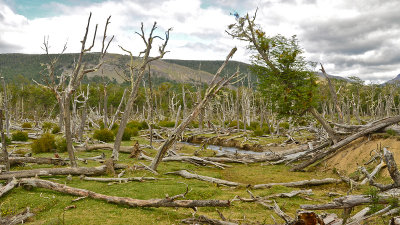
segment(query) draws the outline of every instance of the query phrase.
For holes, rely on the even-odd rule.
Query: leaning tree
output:
[[[89,73],[97,71],[101,67],[104,62],[106,53],[109,46],[114,37],[113,35],[106,43],[107,32],[107,28],[110,22],[111,15],[109,16],[106,22],[103,35],[101,51],[99,55],[99,60],[97,64],[93,66],[89,66],[83,62],[85,55],[91,51],[95,44],[98,24],[95,27],[93,38],[90,47],[86,47],[92,14],[90,13],[84,35],[83,39],[81,42],[81,48],[78,59],[74,63],[72,72],[67,73],[63,73],[57,76],[56,69],[60,55],[66,50],[66,43],[61,53],[55,57],[51,57],[49,53],[49,46],[48,39],[44,38],[43,48],[49,60],[49,62],[45,64],[46,72],[43,79],[43,83],[34,82],[42,86],[51,90],[56,96],[59,106],[61,112],[60,115],[64,124],[68,155],[71,162],[71,167],[77,167],[72,141],[71,120],[71,113],[70,108],[73,95],[76,91],[81,83],[82,79]]]

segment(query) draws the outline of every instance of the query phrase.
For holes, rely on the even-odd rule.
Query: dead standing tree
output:
[[[122,140],[122,137],[132,110],[133,105],[137,97],[139,86],[144,76],[147,65],[151,62],[162,58],[168,52],[165,49],[168,43],[169,37],[169,33],[172,29],[168,29],[165,33],[165,39],[158,36],[153,36],[153,32],[157,29],[157,24],[155,21],[147,39],[144,32],[143,23],[141,25],[141,33],[136,32],[142,39],[147,48],[138,54],[140,58],[142,55],[141,61],[138,65],[134,66],[134,60],[132,52],[127,50],[120,46],[122,50],[130,54],[130,64],[128,65],[130,73],[129,81],[130,79],[131,87],[131,92],[128,99],[124,112],[122,116],[117,134],[115,140],[112,156],[113,160],[118,160],[119,156],[119,152]],[[155,57],[150,57],[151,47],[152,49],[153,41],[158,38],[165,41],[159,48],[159,55]]]
[[[48,40],[44,39],[43,48],[50,62],[46,64],[47,74],[45,73],[44,84],[38,84],[53,91],[56,96],[60,109],[64,124],[67,148],[72,167],[77,167],[76,161],[72,144],[71,119],[71,115],[70,106],[73,95],[79,86],[83,77],[89,73],[97,71],[101,67],[104,62],[104,58],[108,48],[114,36],[106,43],[106,37],[107,29],[111,16],[109,16],[106,22],[102,42],[102,46],[100,54],[100,58],[98,64],[88,69],[86,64],[83,64],[83,59],[85,54],[91,51],[94,46],[95,42],[98,24],[96,25],[93,37],[92,43],[87,49],[86,44],[88,36],[91,18],[92,14],[90,12],[84,36],[81,42],[81,49],[78,60],[74,64],[74,69],[68,74],[64,73],[59,76],[61,77],[56,77],[55,70],[59,57],[67,49],[65,44],[61,54],[54,58],[51,58],[49,54],[49,47]]]
[[[236,73],[225,79],[220,79],[220,75],[222,71],[227,64],[229,60],[237,50],[235,46],[231,51],[226,58],[225,62],[223,63],[214,76],[209,85],[202,100],[196,105],[188,117],[185,118],[178,127],[175,128],[173,132],[158,150],[157,154],[151,164],[151,169],[156,170],[159,164],[166,153],[171,146],[176,143],[178,139],[182,134],[187,125],[195,118],[199,115],[200,111],[204,108],[211,97],[213,96],[224,86],[231,80],[237,76],[239,72],[237,71]]]

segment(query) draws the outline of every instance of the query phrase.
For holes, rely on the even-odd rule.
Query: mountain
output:
[[[208,83],[223,62],[224,61],[209,61],[187,60],[174,60],[169,59],[165,60],[159,60],[151,62],[151,73],[156,83],[167,81],[173,82],[196,83]],[[7,82],[15,81],[23,77],[30,81],[35,80],[40,82],[44,76],[42,75],[45,71],[43,65],[51,60],[47,55],[33,54],[0,54],[0,73],[6,78]],[[119,83],[125,82],[121,75],[129,75],[128,65],[130,61],[130,57],[125,55],[115,54],[107,54],[105,60],[107,61],[103,65],[100,70],[89,74],[89,80],[101,80],[101,77],[105,77],[110,80]],[[56,70],[56,74],[67,73],[72,72],[74,60],[78,58],[78,54],[64,54],[59,57],[59,62]],[[223,76],[233,73],[239,67],[241,73],[248,73],[248,64],[234,61],[229,62],[221,74]],[[98,64],[99,53],[89,53],[83,58],[88,67]],[[134,65],[140,64],[140,58],[134,57]],[[50,55],[51,59],[58,55]]]
[[[396,83],[400,82],[400,75],[399,73],[396,77],[390,80],[385,82],[384,84],[383,82],[383,85],[388,84]]]

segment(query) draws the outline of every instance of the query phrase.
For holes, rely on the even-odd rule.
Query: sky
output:
[[[300,45],[304,50],[306,59],[323,64],[327,73],[344,77],[357,76],[369,83],[381,83],[400,74],[400,1],[395,0],[223,0],[56,0],[0,0],[0,53],[19,53],[42,54],[43,37],[49,37],[50,53],[59,53],[67,42],[67,52],[80,52],[80,46],[89,13],[93,12],[91,32],[93,32],[95,24],[99,24],[98,41],[93,50],[99,50],[105,21],[111,15],[111,23],[108,30],[108,37],[114,34],[115,38],[111,44],[108,52],[124,54],[119,45],[137,54],[144,49],[143,42],[135,32],[140,30],[141,21],[147,33],[156,20],[158,28],[156,34],[162,36],[168,28],[172,28],[165,58],[176,59],[223,60],[233,47],[237,45],[238,49],[232,60],[250,62],[251,51],[245,49],[246,43],[231,38],[225,31],[228,25],[236,22],[232,13],[237,12],[241,15],[248,13],[252,16],[258,7],[256,21],[270,37],[279,34],[286,36],[297,35]],[[152,51],[157,54],[157,47]]]

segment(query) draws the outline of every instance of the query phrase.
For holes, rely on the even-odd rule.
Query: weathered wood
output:
[[[2,187],[0,187],[0,197],[1,197],[8,192],[14,188],[18,183],[18,182],[15,178],[13,179],[6,185]]]
[[[0,180],[3,180],[12,179],[13,177],[18,178],[22,178],[40,176],[63,175],[85,175],[89,176],[102,175],[106,173],[106,167],[104,164],[103,166],[93,167],[85,167],[75,168],[71,167],[65,168],[45,168],[29,170],[12,171],[6,172],[0,174]]]
[[[361,205],[369,204],[376,200],[371,199],[371,196],[367,195],[347,195],[349,196],[345,196],[338,198],[334,199],[333,202],[328,203],[324,204],[308,205],[309,204],[301,205],[300,204],[300,208],[307,210],[318,210],[337,209],[352,208],[356,206]],[[388,196],[380,195],[379,196],[378,201],[373,203],[378,204],[386,204],[388,203],[390,199]]]
[[[226,186],[238,187],[239,186],[248,186],[245,184],[240,183],[224,180],[221,179],[205,176],[191,173],[186,170],[180,170],[178,171],[165,173],[168,174],[174,174],[179,175],[185,178],[190,179],[195,179],[208,182]]]
[[[4,110],[0,109],[0,125],[1,141],[2,147],[1,145],[2,151],[2,156],[5,166],[5,170],[8,171],[10,170],[10,165],[9,158],[7,150],[6,137],[4,133],[3,124],[3,111]]]
[[[400,186],[400,173],[398,169],[397,165],[395,161],[392,153],[385,148],[383,148],[384,158],[384,160],[387,166],[387,168],[391,177],[394,182],[394,184],[397,188],[398,187]]]
[[[379,122],[376,123],[372,126],[366,128],[352,135],[351,135],[328,148],[327,150],[315,155],[311,159],[292,167],[291,171],[299,171],[316,162],[321,159],[325,158],[327,156],[337,152],[337,150],[355,140],[360,137],[364,136],[378,130],[393,124],[400,122],[400,116],[395,116],[393,117],[389,117],[384,119]]]
[[[230,207],[230,200],[176,200],[176,196],[163,199],[150,199],[146,200],[136,199],[125,197],[110,196],[79,188],[70,187],[66,185],[61,184],[45,180],[32,178],[24,178],[20,180],[20,183],[25,185],[42,188],[48,189],[59,192],[72,195],[84,197],[88,197],[94,199],[101,200],[116,204],[123,205],[131,207],[181,207],[185,208],[206,207]],[[180,197],[183,195],[177,195]]]
[[[286,224],[290,224],[295,220],[292,218],[288,215],[282,211],[275,201],[274,202],[273,209],[278,216],[280,217],[284,220]]]
[[[372,178],[377,174],[379,173],[382,168],[386,167],[386,165],[383,160],[382,162],[381,160],[380,164],[378,164],[370,174],[370,175]],[[362,185],[366,184],[368,182],[368,178],[366,176],[365,180],[364,178],[362,182],[359,183]]]
[[[200,216],[188,218],[181,221],[182,223],[189,224],[203,224],[220,225],[237,225],[237,223],[230,222],[226,221],[216,220],[218,219],[212,219],[202,215],[200,215]]]
[[[4,217],[0,217],[0,225],[11,225],[22,224],[29,218],[34,216],[34,214],[30,212],[29,207],[23,212],[18,214],[17,215]]]
[[[76,147],[74,148],[78,151],[91,151],[103,149],[104,150],[113,150],[113,144],[110,144],[106,143],[104,144],[95,144],[91,145],[85,144],[85,146],[81,147]],[[133,146],[120,146],[120,151],[118,151],[124,153],[128,153],[130,154],[134,148]]]
[[[147,180],[156,180],[156,178],[152,177],[138,177],[120,178],[106,178],[92,177],[88,177],[84,176],[80,178],[83,180],[88,181],[108,182],[123,182],[136,181],[141,182]]]
[[[47,164],[59,165],[63,166],[68,164],[68,161],[60,158],[49,158],[37,157],[39,158],[31,157],[10,157],[9,160],[11,166],[26,163]]]
[[[322,185],[329,184],[337,184],[343,182],[342,180],[331,178],[323,178],[325,179],[318,180],[316,179],[299,181],[283,183],[275,183],[261,184],[255,185],[251,188],[256,189],[260,189],[271,188],[269,187],[280,185],[280,186],[293,187],[312,186]]]

